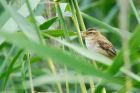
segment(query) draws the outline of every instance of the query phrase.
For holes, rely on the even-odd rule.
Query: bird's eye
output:
[[[93,32],[94,35],[97,35],[97,32]]]
[[[92,35],[94,33],[90,32],[89,31],[88,35]]]

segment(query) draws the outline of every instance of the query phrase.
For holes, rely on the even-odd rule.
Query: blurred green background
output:
[[[140,70],[140,29],[140,0],[72,0],[62,0],[55,2],[52,0],[0,0],[0,93],[139,93],[140,89],[140,78],[139,74]],[[80,34],[80,33],[89,28],[95,28],[99,30],[102,34],[106,36],[108,40],[112,42],[117,51],[117,55],[113,60],[98,53],[94,53],[86,48],[85,43]],[[128,8],[128,10],[124,11],[126,14],[124,21],[127,31],[121,28],[123,20],[120,20],[120,16],[124,14],[120,10],[124,8]]]

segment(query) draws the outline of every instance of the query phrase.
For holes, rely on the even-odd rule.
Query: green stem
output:
[[[44,42],[42,37],[40,33],[40,29],[39,28],[34,17],[34,13],[33,12],[30,5],[29,0],[26,0],[26,3],[31,16],[33,22],[36,30],[36,32],[41,43],[43,43]]]
[[[72,19],[77,30],[77,33],[80,45],[83,47],[84,47],[84,45],[81,35],[80,30],[78,25],[77,20],[76,18],[72,17]]]
[[[81,35],[79,26],[77,18],[75,12],[75,10],[72,0],[69,0],[69,1],[71,7],[72,15],[72,19],[76,28],[79,41],[80,44],[83,48],[84,46],[84,45]]]
[[[74,5],[72,0],[69,0],[70,5],[71,7],[72,15],[72,19],[76,28],[79,41],[80,44],[83,48],[84,46],[84,45],[81,35],[79,26],[78,21],[76,16],[75,11]],[[85,86],[84,81],[81,77],[80,85],[82,92],[83,93],[87,93],[86,87]],[[87,30],[82,30],[85,31]]]
[[[82,31],[86,31],[86,28],[82,17],[81,14],[80,10],[78,6],[77,0],[73,0],[73,1],[76,11],[78,17],[78,21],[79,20]]]
[[[55,5],[58,15],[58,16],[60,19],[61,28],[64,29],[64,36],[68,42],[69,41],[70,41],[68,30],[64,19],[59,5],[59,0],[57,1],[58,0],[53,0],[55,1]],[[63,93],[62,89],[61,84],[60,82],[57,82],[57,85],[60,93]],[[48,63],[51,64],[49,66],[51,67],[50,68],[54,71],[52,71],[54,75],[56,75],[56,71],[54,66],[53,68],[55,69],[52,69],[52,66],[50,66],[51,65],[53,65],[53,62],[50,62]],[[51,59],[49,60],[51,61]]]
[[[34,93],[34,90],[32,77],[32,73],[30,61],[30,54],[28,52],[27,56],[28,66],[28,70],[30,82],[31,89],[31,93]]]
[[[130,4],[132,8],[132,10],[133,10],[138,22],[140,25],[140,18],[137,11],[135,6],[132,0],[130,0]]]
[[[116,28],[104,23],[104,22],[101,21],[97,19],[86,14],[82,12],[81,14],[84,16],[82,17],[84,17],[90,21],[97,25],[99,25],[106,28],[111,31],[113,32],[116,31],[114,32],[121,33],[119,31],[121,30],[117,28]]]
[[[68,76],[67,72],[68,74],[67,66],[64,65],[65,74],[66,82],[66,93],[70,93],[69,88]]]
[[[55,5],[58,15],[60,19],[60,24],[61,22],[62,27],[64,30],[64,35],[67,41],[70,41],[67,27],[64,19],[59,5],[59,1],[57,1],[53,0],[55,1]]]
[[[26,82],[25,84],[26,80],[26,76],[25,65],[25,61],[22,60],[22,63],[20,69],[21,67],[21,73],[22,85],[24,93],[29,93],[27,91]]]
[[[82,16],[89,20],[91,23],[98,25],[101,27],[105,28],[113,33],[117,33],[116,34],[121,36],[121,30],[117,28],[111,26],[97,19],[86,14],[82,12],[82,14],[81,12]],[[127,31],[126,32],[127,39],[130,39],[131,33]]]
[[[53,63],[52,59],[48,59],[48,64],[50,68],[50,69],[52,72],[55,77],[56,75],[56,69],[54,64]],[[59,81],[57,82],[56,82],[59,92],[59,93],[63,93],[63,92],[60,81]]]
[[[120,9],[119,16],[119,25],[122,33],[121,37],[122,35],[121,39],[122,37],[122,44],[123,52],[123,56],[124,68],[131,72],[131,65],[130,56],[130,52],[128,42],[129,41],[125,38],[124,38],[126,34],[125,30],[126,31],[128,31],[128,20],[127,16],[128,18],[129,6],[129,2],[126,0],[118,0],[118,4]],[[132,85],[132,81],[131,81],[130,77],[126,76],[125,79],[125,93],[126,93],[131,89]]]

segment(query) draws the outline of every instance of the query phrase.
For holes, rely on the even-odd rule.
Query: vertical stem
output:
[[[59,0],[54,0],[55,4],[55,7],[57,11],[58,15],[59,19],[60,17],[60,22],[61,26],[64,30],[64,37],[65,37],[67,41],[71,41],[70,40],[67,27],[65,21],[63,17],[62,12],[59,5]],[[60,91],[58,92],[63,93],[60,82],[57,83],[59,90]],[[49,64],[50,64],[50,63],[49,62]]]
[[[91,93],[94,93],[95,91],[95,87],[93,82],[95,82],[91,79],[89,79],[90,89],[91,89]]]
[[[26,82],[26,75],[25,66],[25,62],[22,60],[23,61],[21,67],[21,73],[22,81],[22,85],[24,93],[28,93],[27,90],[25,82]]]
[[[86,87],[83,79],[80,75],[79,77],[80,87],[81,87],[82,93],[87,93]]]
[[[75,85],[75,93],[77,93],[77,83],[76,81],[74,87]]]
[[[78,38],[79,38],[79,41],[81,45],[82,46],[84,47],[83,41],[81,37],[81,34],[80,34],[80,28],[79,28],[79,25],[77,20],[77,16],[78,16],[78,19],[79,19],[80,24],[83,31],[86,31],[85,25],[82,17],[81,14],[79,7],[78,6],[77,0],[69,0],[70,3],[71,9],[72,10],[72,14],[74,15],[72,17],[74,24],[77,30],[77,33],[78,33]],[[80,87],[81,87],[83,93],[87,93],[86,88],[83,79],[81,78],[81,81],[80,81]],[[90,81],[90,84],[92,88],[92,85],[94,85],[93,82]],[[75,14],[75,9],[76,9],[77,16],[76,16],[76,14]],[[76,7],[74,8],[74,7]],[[93,89],[92,90],[93,91]]]
[[[33,12],[30,5],[29,0],[26,0],[26,3],[31,16],[33,22],[36,30],[36,32],[41,43],[43,43],[44,42],[42,37],[40,33],[40,29],[39,28],[34,17],[34,13]]]
[[[83,48],[84,46],[84,45],[81,35],[79,26],[77,18],[75,12],[75,10],[72,0],[69,0],[69,1],[71,8],[72,12],[73,16],[72,14],[72,19],[76,28],[79,41],[80,44]]]
[[[52,71],[53,75],[56,76],[56,70],[52,60],[50,58],[48,61],[49,66]],[[58,80],[57,84],[59,91],[59,93],[63,93],[60,82]]]
[[[82,47],[84,47],[84,45],[81,35],[80,30],[78,25],[77,20],[76,18],[72,17],[72,19],[76,28],[79,41],[79,42]]]
[[[82,31],[86,31],[86,28],[81,14],[80,10],[78,6],[77,0],[73,0],[73,1],[76,11],[78,17],[78,21],[79,20]]]
[[[75,12],[74,6],[72,0],[69,0],[70,6],[71,6],[72,14],[72,19],[76,28],[78,36],[79,42],[82,47],[84,47],[83,41],[81,35],[79,26],[77,18]],[[83,80],[82,79],[81,77],[80,82],[80,86],[83,93],[87,93],[85,85]]]
[[[29,76],[31,89],[31,93],[34,93],[34,90],[32,78],[32,74],[30,62],[30,54],[28,53],[27,55],[28,67]]]
[[[131,68],[129,56],[130,55],[128,45],[128,41],[125,35],[126,35],[126,34],[128,30],[128,15],[127,17],[128,13],[129,4],[128,0],[118,0],[118,2],[120,6],[120,12],[119,19],[120,17],[120,21],[119,25],[120,23],[120,28],[122,31],[122,40],[123,50],[124,64],[125,68],[129,71],[131,71]],[[127,76],[126,78],[126,82],[125,87],[126,91],[125,89],[126,92],[130,89],[132,85],[131,86],[131,82]]]
[[[106,89],[104,87],[102,90],[102,93],[106,93]]]
[[[67,79],[68,79],[67,72],[67,66],[64,65],[65,72],[66,84],[66,93],[70,93],[69,90],[69,83]]]
[[[62,27],[64,30],[64,34],[67,41],[70,41],[67,27],[64,19],[59,5],[59,0],[53,0],[55,1],[55,5],[58,15],[60,19],[60,24],[61,22]]]

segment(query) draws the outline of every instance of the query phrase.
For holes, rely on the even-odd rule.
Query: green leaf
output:
[[[140,35],[139,37],[140,33],[140,24],[138,25],[137,25],[136,29],[135,29],[133,34],[129,42],[129,43],[131,50],[133,50],[137,48],[138,46],[139,48],[140,42]]]
[[[24,50],[19,50],[18,52],[13,59],[8,67],[8,69],[6,71],[6,76],[5,76],[3,84],[2,89],[5,89],[5,87],[7,83],[9,76],[10,75],[13,68],[13,67],[17,61],[23,51]]]
[[[20,34],[9,34],[5,32],[0,31],[0,36],[4,38],[9,42],[14,44],[21,48],[29,50],[32,52],[33,52],[37,55],[43,59],[47,61],[49,57],[50,58],[53,58],[54,62],[60,63],[60,64],[64,65],[64,64],[78,71],[79,72],[81,72],[91,75],[101,78],[106,81],[111,82],[113,82],[121,84],[123,83],[123,81],[118,79],[114,78],[111,76],[105,73],[101,73],[103,72],[97,70],[90,64],[83,60],[79,57],[74,55],[75,54],[70,54],[69,52],[60,50],[57,49],[49,46],[45,46],[41,44],[37,43],[34,42],[26,38],[24,35]],[[25,43],[21,43],[21,41],[23,42]]]
[[[60,37],[64,36],[64,30],[58,29],[54,29],[56,30],[44,30],[43,32],[44,34],[48,34],[55,37]],[[73,36],[78,34],[72,31],[70,31],[68,32],[69,36]]]
[[[140,51],[139,53],[140,47],[140,35],[139,37],[140,33],[140,24],[138,25],[137,25],[136,29],[135,29],[133,34],[129,42],[129,44],[131,55],[130,55],[133,60],[135,61],[139,59]],[[137,67],[138,68],[139,68],[138,64]]]
[[[115,75],[118,71],[119,73],[120,69],[123,65],[123,52],[121,51],[114,60],[112,64],[107,71],[108,72],[113,75]]]
[[[138,25],[135,30],[133,35],[132,36],[129,41],[129,45],[131,50],[131,55],[134,55],[132,54],[133,52],[134,51],[139,47],[140,43],[140,36],[139,38],[140,30],[140,25]],[[116,74],[120,69],[123,65],[123,50],[121,50],[121,51],[115,59],[112,65],[109,69],[108,72],[113,73],[111,74]]]
[[[67,11],[69,4],[67,3],[60,3],[60,8],[63,15],[64,16],[71,17],[72,15],[73,14],[69,11]]]
[[[94,53],[84,48],[79,47],[69,43],[63,40],[62,40],[55,38],[52,37],[46,34],[45,36],[47,36],[56,41],[62,44],[63,45],[64,45],[72,49],[81,55],[86,57],[92,60],[95,60],[101,62],[99,63],[103,63],[103,64],[108,66],[111,65],[112,61],[108,58],[96,52],[94,52]]]
[[[69,3],[66,5],[65,11],[67,12],[68,10],[70,13],[71,9]]]
[[[52,18],[47,20],[47,21],[40,25],[40,30],[44,30],[49,28],[53,23],[57,21],[58,17],[54,17]]]

